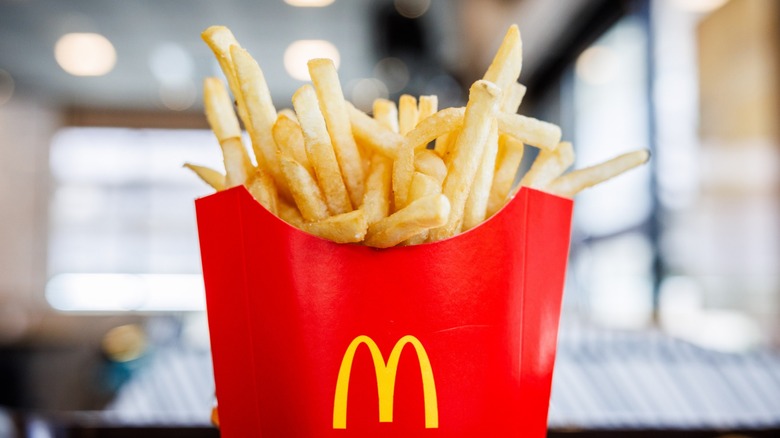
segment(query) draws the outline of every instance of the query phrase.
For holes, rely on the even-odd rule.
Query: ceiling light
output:
[[[394,5],[397,12],[404,17],[412,19],[422,16],[430,8],[430,0],[395,0]]]
[[[55,57],[59,65],[67,72],[76,76],[103,76],[112,70],[116,62],[116,52],[110,41],[100,34],[94,33],[70,33],[62,36],[55,45]]]
[[[289,75],[298,80],[305,81],[311,80],[310,79],[307,63],[310,59],[319,58],[328,58],[332,60],[338,70],[340,62],[340,56],[337,48],[330,42],[323,40],[300,40],[294,42],[285,50],[284,59],[284,66]]]
[[[335,0],[285,0],[286,3],[292,6],[301,7],[323,7],[332,4]]]

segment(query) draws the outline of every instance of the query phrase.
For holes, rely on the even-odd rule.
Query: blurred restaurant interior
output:
[[[346,98],[368,113],[374,98],[437,94],[441,108],[464,105],[468,85],[483,75],[508,25],[518,23],[522,35],[524,60],[520,81],[528,90],[519,112],[558,124],[578,155],[575,167],[583,167],[641,147],[652,151],[650,164],[577,195],[550,415],[550,436],[727,436],[780,436],[780,29],[780,2],[773,0],[344,0],[114,1],[0,0],[0,437],[134,436],[142,430],[152,436],[218,436],[209,419],[214,396],[199,249],[193,200],[212,191],[181,165],[187,161],[219,168],[221,151],[203,116],[202,78],[223,75],[199,33],[212,24],[225,24],[262,66],[277,108],[291,107],[290,97],[308,78],[304,62],[315,56],[335,59]]]

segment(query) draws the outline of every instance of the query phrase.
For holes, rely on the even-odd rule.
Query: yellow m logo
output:
[[[409,335],[402,337],[394,346],[386,364],[376,343],[367,336],[361,335],[354,339],[345,352],[338,375],[335,392],[333,414],[333,429],[346,429],[348,388],[354,355],[360,344],[364,344],[369,348],[373,361],[376,374],[379,404],[379,422],[393,422],[394,393],[397,370],[400,356],[406,344],[410,344],[415,348],[421,371],[423,390],[426,428],[438,428],[438,405],[434,377],[428,356],[423,346],[416,337]]]

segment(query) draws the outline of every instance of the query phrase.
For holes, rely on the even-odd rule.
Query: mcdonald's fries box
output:
[[[297,230],[266,211],[242,186],[196,200],[196,204],[221,434],[225,437],[462,437],[545,436],[561,300],[569,243],[572,201],[524,187],[499,213],[478,227],[448,240],[422,245],[383,249],[333,243]]]

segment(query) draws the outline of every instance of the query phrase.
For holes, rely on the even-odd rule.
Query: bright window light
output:
[[[70,312],[179,311],[202,310],[203,288],[199,281],[201,271],[194,203],[196,198],[210,194],[212,190],[182,166],[184,156],[196,163],[218,169],[222,166],[220,148],[211,132],[204,130],[165,130],[110,128],[66,128],[55,134],[50,151],[50,168],[53,185],[49,208],[48,259],[49,282],[45,294],[52,308]]]
[[[139,275],[102,273],[70,273],[56,275],[48,281],[45,292],[47,301],[56,310],[67,312],[124,312],[201,311],[205,310],[204,286],[201,276],[196,274],[184,275],[143,274]]]

